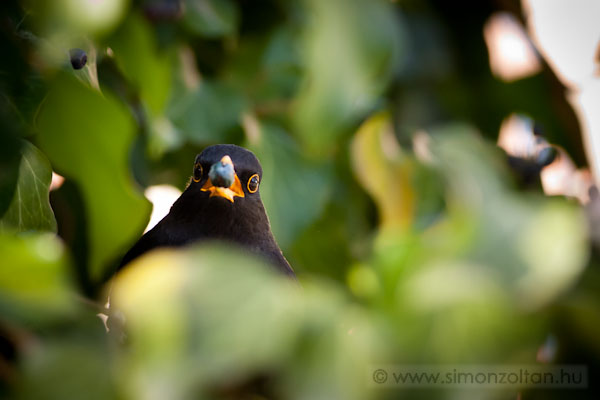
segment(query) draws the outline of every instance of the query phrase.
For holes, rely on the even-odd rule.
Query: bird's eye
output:
[[[250,193],[254,193],[258,190],[259,182],[259,178],[258,174],[255,174],[251,176],[251,177],[248,181],[247,188],[249,192]]]
[[[194,165],[193,176],[193,178],[194,182],[198,182],[202,179],[203,171],[202,165],[198,162]]]

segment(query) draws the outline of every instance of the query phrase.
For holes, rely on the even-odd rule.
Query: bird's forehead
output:
[[[230,157],[236,169],[240,170],[240,169],[258,172],[262,175],[262,169],[260,163],[256,157],[251,151],[236,145],[214,145],[204,149],[201,153],[196,156],[196,163],[200,162],[200,163],[208,165],[213,164],[221,160],[226,155]]]

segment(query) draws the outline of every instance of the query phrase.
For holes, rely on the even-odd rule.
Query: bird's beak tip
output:
[[[233,165],[233,163],[229,155],[226,155],[221,158],[220,163],[223,165]]]

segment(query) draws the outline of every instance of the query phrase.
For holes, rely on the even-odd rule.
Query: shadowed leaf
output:
[[[185,26],[194,33],[208,37],[217,37],[234,34],[237,28],[238,20],[238,11],[234,2],[230,0],[185,0],[185,12],[183,20]]]
[[[23,232],[32,230],[43,231],[56,231],[56,221],[49,202],[49,187],[52,175],[52,171],[49,163],[44,154],[28,142],[24,141],[21,150],[21,158],[19,166],[17,183],[12,200],[7,210],[0,219],[0,229],[12,229]]]
[[[242,113],[245,107],[244,99],[237,92],[222,84],[204,80],[194,90],[187,90],[172,100],[167,113],[177,128],[181,131],[182,135],[194,143],[210,143],[227,142],[227,132],[240,123]]]

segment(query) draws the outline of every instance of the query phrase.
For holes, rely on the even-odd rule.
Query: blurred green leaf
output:
[[[571,288],[584,269],[589,256],[589,250],[587,240],[587,223],[581,210],[563,201],[547,201],[539,205],[535,211],[531,210],[531,217],[521,231],[517,238],[517,249],[528,268],[526,274],[521,277],[517,283],[519,292],[527,307],[533,309],[549,303],[557,296]]]
[[[384,1],[354,0],[349,1],[341,0],[327,1],[307,0],[308,15],[311,19],[305,28],[303,54],[306,65],[306,78],[298,96],[293,121],[304,142],[313,152],[322,151],[332,146],[346,128],[363,113],[373,107],[398,65],[403,35],[401,25],[389,3]]]
[[[183,20],[184,26],[194,33],[207,37],[218,37],[230,35],[236,33],[239,18],[236,4],[230,0],[184,0],[184,8],[185,12]]]
[[[51,1],[27,1],[28,11],[33,17],[40,30],[50,37],[63,37],[81,35],[98,35],[105,34],[115,27],[125,14],[129,6],[129,0],[107,0],[96,2],[82,2],[67,0],[55,0]]]
[[[271,92],[279,93],[279,97],[287,98],[295,95],[302,78],[302,62],[300,54],[298,34],[294,29],[285,27],[274,33],[271,36],[261,60],[263,65],[265,78],[270,82],[269,88]]]
[[[289,350],[285,351],[297,330],[299,311],[296,298],[299,294],[293,283],[269,273],[268,269],[252,258],[230,250],[203,248],[184,252],[164,251],[150,254],[138,260],[125,271],[115,283],[111,296],[113,307],[124,312],[128,322],[128,331],[133,338],[132,359],[126,366],[134,369],[123,372],[140,376],[144,380],[131,383],[134,390],[140,392],[152,391],[161,395],[161,390],[177,391],[169,394],[169,398],[182,398],[186,392],[202,381],[205,385],[212,381],[224,383],[243,379],[279,363]],[[192,367],[183,359],[191,354],[199,362]]]
[[[342,282],[345,278],[348,270],[356,260],[362,260],[369,254],[372,243],[370,236],[373,230],[374,223],[373,218],[374,208],[369,197],[354,181],[354,177],[347,169],[349,163],[347,159],[339,160],[339,164],[327,168],[332,175],[328,182],[328,190],[335,195],[330,195],[324,209],[316,220],[300,233],[293,243],[292,247],[286,252],[286,256],[292,265],[304,274],[308,273],[332,278]]]
[[[365,316],[360,310],[348,306],[336,288],[309,284],[303,291],[299,286],[246,254],[226,248],[213,248],[204,246],[181,251],[164,250],[148,254],[134,262],[116,281],[112,291],[112,306],[125,313],[132,344],[121,372],[124,377],[139,377],[126,380],[132,394],[151,393],[157,395],[168,394],[169,399],[199,397],[198,389],[240,384],[256,376],[274,376],[278,378],[277,391],[290,398],[334,398],[357,399],[370,397],[362,380],[368,356],[375,349],[374,332],[370,329]],[[297,362],[288,364],[292,356]]]
[[[0,250],[3,260],[0,270],[0,311],[1,319],[13,319],[35,325],[56,318],[57,314],[68,312],[73,309],[73,299],[74,291],[70,284],[67,258],[62,244],[53,234],[45,233],[43,234],[30,234],[19,236],[0,234]]]
[[[7,210],[0,218],[0,229],[13,229],[18,231],[41,230],[56,231],[56,221],[49,202],[49,188],[52,176],[52,169],[44,154],[27,141],[23,141],[17,183],[12,200]]]
[[[485,141],[474,128],[466,124],[455,123],[437,127],[431,130],[432,141],[429,147],[435,159],[440,160],[437,168],[446,181],[448,203],[451,213],[456,206],[460,210],[468,208],[473,212],[481,211],[496,205],[502,199],[501,195],[509,192],[511,183],[503,153],[499,148]]]
[[[152,27],[149,23],[140,16],[133,13],[109,40],[109,45],[113,50],[115,59],[122,72],[140,94],[142,101],[148,109],[151,117],[158,117],[163,111],[169,98],[171,88],[172,74],[171,68],[174,54],[167,50],[159,50]]]
[[[295,269],[307,273],[315,273],[321,276],[327,276],[341,280],[352,259],[351,249],[352,229],[356,227],[350,224],[342,206],[338,202],[327,205],[319,218],[302,231],[293,242],[293,246],[286,252],[287,259]]]
[[[57,339],[44,340],[28,352],[21,364],[22,375],[20,378],[18,388],[15,392],[15,398],[19,400],[35,399],[42,400],[56,400],[79,399],[100,400],[121,398],[116,391],[111,371],[107,367],[110,363],[109,352],[102,340],[94,340],[89,331],[84,331],[70,337],[65,333],[63,338]],[[96,332],[103,333],[100,321],[96,320]]]
[[[399,319],[396,329],[409,326],[399,338],[402,347],[413,362],[458,363],[514,362],[518,360],[530,360],[531,354],[519,354],[520,347],[535,347],[540,340],[547,322],[542,314],[533,315],[515,308],[510,291],[505,290],[498,277],[483,266],[463,261],[445,259],[421,265],[398,287],[396,299],[397,315]],[[413,350],[418,343],[428,343],[424,347],[419,346],[420,350]]]
[[[302,61],[299,48],[300,44],[299,36],[295,29],[285,25],[269,35],[242,37],[231,62],[227,64],[223,73],[223,79],[242,92],[251,100],[257,113],[262,113],[270,115],[287,113],[290,107],[292,98],[295,96],[302,79]]]
[[[271,222],[272,229],[281,247],[285,249],[296,239],[299,233],[319,217],[331,193],[331,184],[332,174],[328,170],[329,166],[325,164],[318,164],[304,156],[297,145],[283,129],[273,123],[263,123],[257,128],[258,136],[253,138],[254,132],[247,132],[250,139],[249,147],[259,158],[265,172],[261,184],[260,193]],[[290,208],[295,212],[289,212]]]
[[[132,118],[118,102],[106,91],[104,95],[85,87],[68,75],[60,75],[52,84],[48,95],[40,109],[37,122],[39,144],[62,175],[76,181],[81,188],[86,205],[90,243],[89,264],[90,276],[94,279],[101,277],[109,262],[113,262],[124,252],[125,248],[141,231],[149,215],[150,205],[133,187],[128,171],[129,148],[134,136]]]
[[[445,235],[454,235],[461,221],[469,221],[471,232],[464,242],[463,250],[470,259],[487,266],[502,279],[507,290],[511,291],[522,308],[533,309],[543,306],[572,285],[581,272],[586,262],[589,251],[586,244],[586,225],[580,208],[561,199],[549,199],[533,195],[527,196],[519,194],[511,187],[506,168],[498,149],[485,142],[466,126],[455,125],[433,130],[432,152],[438,163],[437,168],[446,180],[449,223]]]
[[[222,83],[204,80],[195,88],[183,91],[173,98],[168,111],[168,115],[177,129],[181,132],[182,136],[194,143],[199,144],[230,142],[229,132],[241,123],[242,113],[246,106],[243,97],[238,93]]]
[[[588,251],[585,244],[585,226],[580,209],[562,199],[549,199],[539,196],[518,194],[511,186],[501,155],[493,145],[485,142],[470,127],[463,125],[449,125],[432,130],[431,151],[431,167],[441,176],[445,190],[445,205],[439,221],[418,235],[408,232],[401,234],[395,230],[380,230],[374,248],[374,256],[370,262],[384,291],[370,296],[389,305],[391,313],[400,347],[406,351],[409,359],[422,362],[482,362],[519,359],[521,347],[535,347],[548,323],[546,316],[539,311],[572,286],[584,267]],[[354,152],[376,149],[374,160],[383,160],[394,142],[361,143],[360,131],[354,143]],[[405,181],[401,171],[388,177],[384,182]],[[384,114],[379,114],[379,133],[389,121]],[[372,176],[365,173],[362,180],[374,185]],[[359,165],[374,165],[373,160]],[[364,125],[377,121],[375,117]],[[421,346],[427,342],[427,351]]]
[[[380,113],[373,116],[363,123],[355,135],[352,145],[352,156],[353,170],[359,181],[377,203],[380,214],[380,221],[383,229],[405,229],[409,227],[414,217],[414,193],[411,180],[412,167],[409,159],[401,154],[401,150],[395,138],[389,114],[385,113]]]

